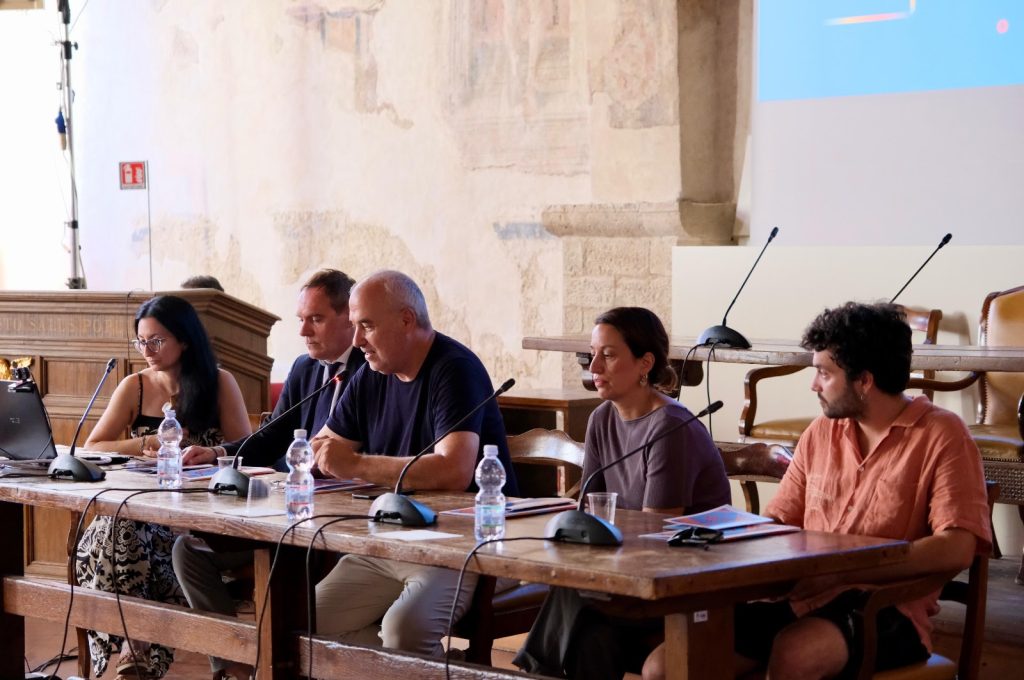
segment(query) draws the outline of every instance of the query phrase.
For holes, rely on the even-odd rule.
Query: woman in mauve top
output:
[[[622,307],[607,311],[596,318],[591,338],[591,371],[598,394],[605,400],[590,416],[585,443],[584,478],[595,470],[630,452],[692,416],[688,410],[665,393],[675,387],[675,375],[668,364],[668,336],[659,318],[646,308]],[[612,618],[588,606],[587,597],[572,589],[553,588],[525,643],[513,662],[527,672],[558,677],[583,678],[621,678],[626,671],[639,672],[646,656],[663,638],[663,619],[629,620]],[[721,456],[702,423],[695,421],[650,444],[641,452],[596,476],[588,490],[617,492],[617,507],[673,514],[700,512],[731,502],[731,493]]]

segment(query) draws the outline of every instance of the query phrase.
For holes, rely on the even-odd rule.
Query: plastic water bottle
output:
[[[158,483],[161,488],[178,489],[182,484],[182,472],[180,442],[183,436],[183,431],[181,425],[176,419],[175,411],[169,407],[164,410],[165,417],[159,426],[157,432],[157,437],[161,444],[157,456],[157,475]]]
[[[289,469],[285,485],[285,499],[287,518],[289,522],[293,522],[309,518],[313,513],[314,479],[310,471],[313,463],[313,454],[307,439],[307,433],[305,429],[295,429],[294,434],[294,440],[287,450],[285,458]]]
[[[477,468],[475,475],[476,482],[479,488],[475,501],[475,537],[477,541],[503,538],[505,533],[505,495],[501,492],[506,479],[506,473],[498,457],[498,448],[494,445],[485,445],[483,458]]]

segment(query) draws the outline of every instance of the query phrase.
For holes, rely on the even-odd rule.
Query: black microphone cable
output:
[[[124,634],[124,640],[128,647],[132,659],[136,658],[135,650],[128,632],[126,621],[123,610],[118,583],[116,559],[117,549],[117,523],[120,512],[127,504],[130,499],[136,496],[151,493],[177,493],[192,494],[197,493],[214,494],[217,493],[206,488],[176,489],[154,488],[137,489],[121,501],[113,516],[111,527],[111,562],[114,592],[119,616]],[[137,664],[133,667],[138,680],[145,680]]]
[[[308,545],[307,549],[305,567],[307,610],[308,672],[306,678],[313,678],[312,672],[313,668],[313,616],[315,604],[313,598],[314,589],[311,580],[311,556],[317,537],[322,535],[323,530],[332,525],[340,522],[363,519],[368,521],[380,523],[383,518],[379,519],[375,516],[350,514],[332,515],[315,515],[309,519],[331,518],[332,519],[316,529]]]
[[[261,644],[261,635],[260,633],[267,603],[269,601],[270,589],[269,589],[276,566],[281,547],[285,538],[299,525],[314,518],[313,516],[299,520],[286,527],[279,538],[275,547],[270,569],[267,578],[264,601],[256,621],[256,652],[252,671],[249,677],[257,677],[257,672],[260,658]]]
[[[56,676],[64,659],[69,625],[73,604],[77,576],[75,572],[74,565],[77,558],[77,552],[85,519],[91,507],[102,494],[115,491],[132,492],[141,490],[137,487],[125,488],[115,488],[102,489],[92,496],[87,503],[80,516],[76,527],[72,544],[73,547],[69,556],[69,561],[74,578],[70,578],[70,587],[68,604],[63,631],[61,650],[57,667],[52,674]]]
[[[326,514],[327,515],[314,515],[294,522],[285,528],[278,540],[274,550],[274,554],[268,574],[266,584],[266,596],[256,621],[256,636],[257,642],[255,658],[251,677],[256,677],[260,658],[261,644],[261,637],[260,633],[265,612],[269,597],[270,586],[284,539],[302,523],[316,519],[347,517],[351,519],[365,519],[371,521],[379,521],[372,517],[364,515],[343,516]]]
[[[707,404],[709,408],[711,404],[711,382],[710,367],[713,361],[716,347],[720,343],[716,341],[711,342],[706,364],[705,377]],[[712,421],[713,413],[708,413],[708,431],[712,441],[714,442]]]
[[[529,537],[506,537],[489,539],[479,542],[467,555],[460,570],[449,616],[446,633],[446,640],[445,663],[445,680],[450,680],[450,652],[452,632],[459,595],[469,562],[480,549],[489,544],[520,541],[548,541],[556,543],[567,542],[557,538],[528,536]]]
[[[705,381],[707,385],[707,392],[708,408],[711,403],[710,394],[710,358],[714,351],[714,348],[717,342],[713,342],[710,346],[708,368],[706,371]],[[682,371],[685,372],[685,364],[696,354],[696,350],[702,347],[706,347],[709,345],[703,345],[693,344],[684,356]],[[680,397],[682,389],[682,374],[680,377]],[[709,433],[710,431],[710,426],[711,414],[709,414]]]
[[[40,673],[51,666],[62,661],[68,661],[77,660],[78,656],[78,652],[77,647],[70,649],[66,654],[52,657],[33,668],[31,668],[27,658],[25,658],[26,668],[26,673]],[[55,676],[46,676],[50,678]]]

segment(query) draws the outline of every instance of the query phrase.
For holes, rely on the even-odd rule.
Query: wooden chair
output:
[[[272,411],[275,407],[283,391],[284,382],[270,382],[270,398],[269,409]]]
[[[792,459],[792,452],[785,446],[778,444],[757,443],[749,444],[738,444],[718,442],[717,445],[724,462],[727,476],[732,480],[739,482],[743,491],[747,511],[759,515],[760,507],[757,482],[765,482],[778,483],[784,475]]]
[[[495,577],[481,575],[469,609],[453,628],[453,634],[470,640],[465,660],[491,666],[491,651],[495,639],[529,631],[549,591],[547,584],[522,583],[496,593],[498,582]],[[583,445],[559,430],[534,429],[520,435],[507,438],[521,493],[523,497],[573,496],[578,493],[583,461]]]
[[[519,435],[509,436],[507,440],[521,495],[525,497],[577,497],[581,480],[584,451],[583,445],[561,430],[533,429]]]
[[[1004,493],[1001,502],[1015,504],[1024,523],[1024,373],[994,372],[975,372],[960,380],[944,381],[924,379],[911,379],[911,386],[940,391],[958,391],[977,383],[979,390],[977,421],[968,428],[981,453],[986,477],[999,483]],[[984,300],[980,316],[978,344],[989,347],[1024,346],[1024,286],[991,293]],[[1024,558],[1017,579],[1024,584]]]
[[[740,441],[744,443],[760,442],[773,443],[780,443],[791,447],[795,445],[800,436],[814,418],[800,417],[766,421],[756,424],[757,394],[757,384],[763,379],[793,374],[805,368],[798,366],[768,366],[751,370],[747,373],[744,383],[744,404],[739,423]],[[941,309],[928,310],[910,307],[902,307],[912,330],[922,332],[924,335],[923,344],[935,344],[942,315]],[[934,377],[934,371],[923,371],[920,376],[927,379]],[[932,396],[931,391],[925,389],[924,393],[930,400]]]
[[[862,646],[858,654],[860,661],[855,677],[859,680],[963,680],[977,680],[980,674],[986,605],[989,555],[976,555],[969,569],[967,583],[953,579],[957,574],[940,574],[894,583],[869,593],[861,608],[854,616],[854,625],[859,629]],[[877,634],[875,623],[877,612],[883,608],[925,596],[941,588],[939,600],[960,602],[966,606],[964,625],[959,658],[957,663],[934,652],[926,661],[878,673],[872,671],[875,662]],[[989,510],[999,497],[1000,487],[998,483],[986,481]]]

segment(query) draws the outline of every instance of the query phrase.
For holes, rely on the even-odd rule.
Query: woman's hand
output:
[[[160,447],[160,442],[158,438],[155,434],[150,434],[142,436],[142,446],[140,456],[154,458],[156,457]]]

